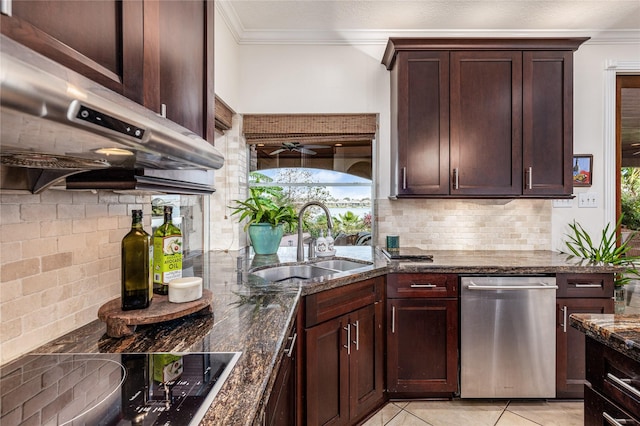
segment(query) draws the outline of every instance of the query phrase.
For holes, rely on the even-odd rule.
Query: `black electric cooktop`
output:
[[[0,425],[7,426],[26,424],[69,425],[198,425],[240,356],[239,352],[224,353],[200,353],[178,354],[160,353],[138,354],[53,354],[29,355],[0,368],[0,388],[2,395]]]

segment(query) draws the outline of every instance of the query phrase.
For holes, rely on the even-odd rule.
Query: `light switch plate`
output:
[[[578,197],[578,208],[598,208],[598,194],[593,192],[587,192],[585,193],[580,193]]]
[[[573,199],[554,199],[553,202],[553,207],[556,208],[571,208],[573,205]]]

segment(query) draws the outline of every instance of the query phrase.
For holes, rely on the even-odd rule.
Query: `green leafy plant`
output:
[[[625,272],[617,275],[615,282],[616,288],[626,284],[631,280],[633,276],[640,277],[640,275],[634,264],[640,261],[640,257],[627,255],[630,249],[629,242],[635,233],[631,237],[624,240],[620,237],[620,229],[623,217],[620,217],[615,227],[612,229],[608,223],[602,231],[600,240],[597,244],[586,230],[578,223],[574,221],[569,226],[572,232],[565,235],[569,238],[565,243],[570,252],[576,256],[598,262],[606,263],[614,265],[624,266],[627,268]]]
[[[273,227],[282,224],[288,226],[290,230],[293,230],[297,224],[298,216],[292,205],[286,203],[272,194],[263,192],[260,188],[250,188],[250,197],[245,200],[234,200],[235,205],[229,207],[233,209],[231,215],[239,215],[239,222],[247,220],[244,228],[245,232],[251,224],[269,224]]]

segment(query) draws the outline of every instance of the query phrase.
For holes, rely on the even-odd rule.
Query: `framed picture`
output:
[[[592,177],[593,155],[573,155],[573,186],[592,186]]]

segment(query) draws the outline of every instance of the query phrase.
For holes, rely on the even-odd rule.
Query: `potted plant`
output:
[[[256,254],[265,255],[276,254],[286,228],[292,231],[297,223],[298,217],[292,205],[285,202],[280,198],[275,197],[259,188],[250,188],[250,195],[245,201],[235,200],[235,205],[229,207],[234,209],[231,215],[239,215],[240,222],[247,220],[243,230],[248,231],[252,246]]]
[[[629,238],[623,238],[620,234],[623,217],[622,215],[614,228],[610,230],[610,224],[606,225],[602,232],[600,241],[597,244],[584,228],[579,224],[575,222],[569,225],[572,234],[567,234],[568,239],[565,243],[568,249],[576,256],[598,262],[607,263],[626,267],[625,272],[616,275],[615,286],[616,314],[624,311],[625,290],[624,287],[630,280],[640,277],[640,275],[635,265],[640,261],[640,256],[632,256],[628,254],[631,249],[629,243],[635,235],[635,231]]]

